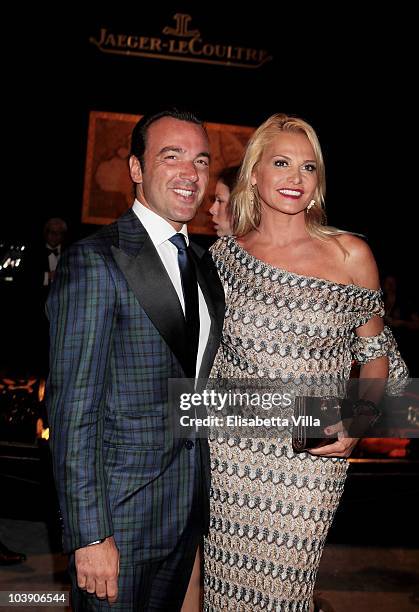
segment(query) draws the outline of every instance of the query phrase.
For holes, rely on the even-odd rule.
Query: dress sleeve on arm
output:
[[[399,351],[396,341],[390,328],[385,326],[382,332],[376,336],[368,337],[362,337],[354,335],[351,347],[353,358],[361,365],[383,356],[387,356],[389,361],[389,368],[387,393],[394,395],[398,395],[403,389],[409,377],[408,369]]]
[[[365,324],[371,319],[376,316],[383,317],[385,313],[381,290],[371,290],[363,288],[357,288],[357,289],[353,297],[353,304],[355,317],[354,324],[354,329]]]

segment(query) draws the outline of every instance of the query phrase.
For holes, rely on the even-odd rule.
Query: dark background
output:
[[[376,255],[381,270],[395,270],[408,280],[415,271],[415,158],[408,152],[415,126],[412,95],[414,79],[410,30],[413,16],[401,5],[386,12],[379,5],[368,14],[363,4],[341,3],[323,10],[319,5],[259,2],[249,6],[236,2],[186,3],[119,3],[111,9],[90,3],[79,9],[22,9],[22,14],[7,18],[7,50],[6,77],[8,109],[3,118],[5,129],[10,135],[7,157],[11,165],[3,184],[12,188],[2,207],[4,225],[0,237],[32,241],[41,235],[43,223],[51,216],[61,216],[68,222],[73,240],[96,228],[81,226],[81,208],[89,110],[94,110],[141,114],[163,103],[192,105],[207,121],[257,126],[275,111],[300,115],[315,127],[325,153],[327,177],[327,209],[330,224],[365,234]],[[257,70],[104,54],[88,41],[90,36],[98,37],[101,26],[118,32],[160,37],[164,25],[174,26],[173,15],[178,12],[192,15],[191,28],[198,28],[204,41],[270,50],[273,60]]]
[[[50,216],[62,216],[69,224],[71,241],[96,229],[80,224],[88,123],[90,110],[142,114],[162,103],[192,105],[207,121],[256,126],[277,111],[303,116],[317,130],[325,156],[327,176],[327,209],[330,224],[366,235],[382,271],[396,271],[411,292],[416,288],[418,239],[416,229],[417,189],[415,85],[418,70],[415,62],[416,20],[402,2],[385,7],[377,2],[367,13],[367,3],[323,3],[225,2],[202,3],[118,2],[110,9],[87,1],[76,11],[71,4],[56,7],[12,5],[2,17],[3,64],[2,81],[2,147],[5,161],[2,185],[0,240],[34,243],[41,238],[43,225]],[[89,42],[89,36],[98,36],[101,26],[123,33],[159,36],[176,12],[190,14],[204,41],[270,50],[274,60],[257,70],[103,54]],[[387,483],[364,478],[348,491],[337,521],[341,537],[354,539],[355,524],[362,539],[366,531],[374,541],[381,536],[411,541],[410,528],[417,502],[409,475],[395,473]],[[18,372],[31,348],[28,295],[5,285],[0,292],[0,309],[3,314],[0,364]],[[8,481],[1,488],[9,491],[10,516],[19,516],[17,508],[26,509]],[[36,499],[36,489],[25,498]],[[33,368],[33,360],[29,354],[28,365]],[[373,520],[380,514],[382,523]]]

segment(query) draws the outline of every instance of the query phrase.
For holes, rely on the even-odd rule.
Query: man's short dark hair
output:
[[[134,155],[140,162],[142,168],[144,171],[144,155],[146,146],[147,132],[150,125],[161,118],[168,117],[196,124],[201,126],[206,133],[203,120],[196,114],[192,111],[175,107],[168,107],[157,112],[145,114],[137,123],[134,128],[131,135],[131,146],[130,155]]]

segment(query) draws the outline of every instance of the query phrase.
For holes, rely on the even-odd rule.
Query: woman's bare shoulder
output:
[[[347,233],[342,233],[335,237],[346,252],[346,256],[344,260],[344,264],[354,284],[373,289],[379,289],[379,275],[377,265],[371,249],[365,240],[353,234]]]

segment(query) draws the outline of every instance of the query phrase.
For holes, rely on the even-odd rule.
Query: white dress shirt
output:
[[[169,240],[176,232],[171,224],[156,213],[145,206],[135,199],[133,206],[133,210],[146,230],[156,249],[169,276],[178,296],[183,312],[185,312],[184,300],[182,288],[181,277],[178,262],[178,248],[173,244]],[[208,340],[211,322],[207,306],[199,284],[198,285],[199,309],[200,328],[199,337],[199,342],[197,354],[196,373],[199,374],[203,356]],[[189,245],[189,240],[186,224],[178,231],[185,236],[187,244]]]
[[[48,257],[49,271],[45,271],[44,274],[43,286],[49,286],[50,282],[49,272],[55,272],[61,253],[61,245],[56,246],[58,247],[53,247],[47,243],[46,243],[45,247],[52,250],[55,249],[59,252],[57,256],[53,253],[49,253]]]

